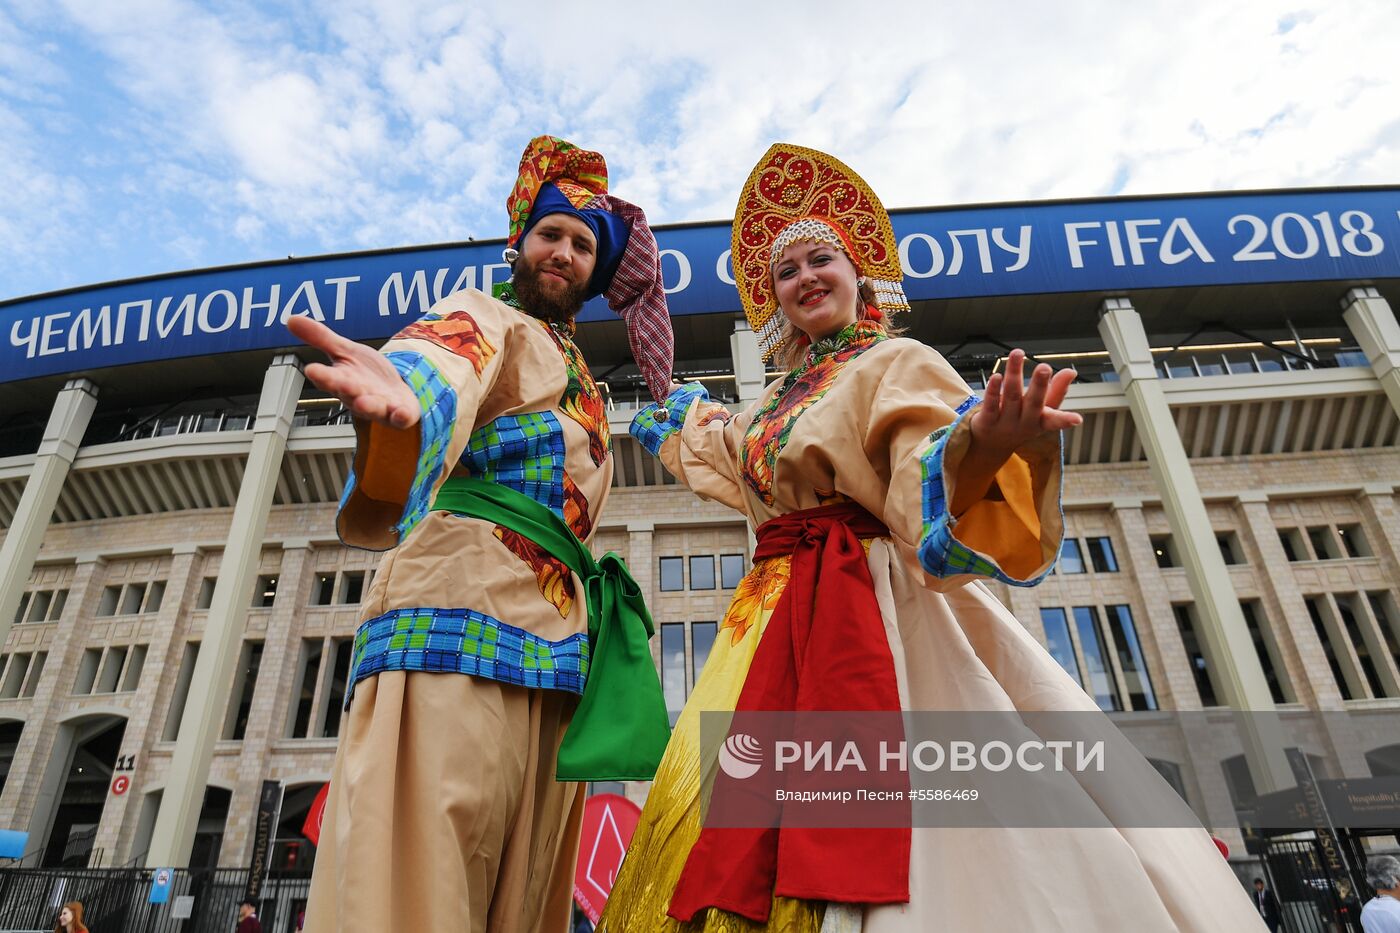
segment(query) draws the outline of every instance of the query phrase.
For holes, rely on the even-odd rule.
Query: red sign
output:
[[[125,794],[130,786],[130,778],[126,775],[122,774],[115,777],[112,782],[111,787],[112,794],[119,796]]]
[[[1212,835],[1211,837],[1213,842],[1222,856],[1228,859],[1230,851],[1227,844],[1221,839]]]
[[[574,900],[594,924],[598,922],[640,817],[640,809],[624,797],[614,794],[598,794],[588,799],[585,808],[575,880]]]
[[[322,822],[330,784],[326,783],[322,787],[312,802],[302,828],[302,834],[311,841],[313,845],[319,845],[319,840]]]

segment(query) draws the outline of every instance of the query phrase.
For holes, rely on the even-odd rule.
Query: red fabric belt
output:
[[[736,706],[736,711],[896,711],[901,710],[893,661],[861,539],[888,536],[888,529],[868,511],[852,503],[797,511],[760,525],[755,561],[791,553],[791,576],[762,635]],[[910,827],[818,828],[785,826],[778,828],[705,828],[692,848],[670,901],[669,916],[684,923],[706,907],[715,907],[766,923],[774,896],[857,903],[903,903],[909,900]]]

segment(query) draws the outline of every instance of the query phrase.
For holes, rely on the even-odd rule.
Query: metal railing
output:
[[[127,931],[131,933],[228,933],[236,923],[238,906],[247,888],[248,870],[227,868],[161,869],[171,873],[167,899],[162,903],[149,902],[157,870],[146,868],[81,869],[0,868],[0,930],[52,930],[62,905],[73,900],[83,903],[85,924],[95,931]],[[305,908],[310,886],[310,875],[302,873],[270,875],[261,887],[258,915],[264,931],[294,931],[298,914]]]

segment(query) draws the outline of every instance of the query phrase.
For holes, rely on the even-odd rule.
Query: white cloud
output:
[[[0,245],[26,240],[29,255],[58,269],[82,240],[67,231],[41,234],[27,218],[81,210],[97,185],[105,208],[142,225],[162,247],[149,261],[208,263],[497,235],[504,233],[502,205],[522,146],[536,132],[552,132],[606,152],[617,192],[644,205],[655,222],[727,217],[747,171],[770,142],[784,139],[829,150],[863,173],[890,206],[1211,189],[1394,181],[1400,168],[1399,78],[1400,36],[1387,0],[1145,4],[987,2],[971,5],[890,2],[859,19],[850,4],[821,0],[797,7],[728,0],[670,7],[634,0],[581,16],[576,5],[552,1],[484,9],[446,0],[315,0],[303,7],[227,4],[212,9],[186,0],[66,0],[61,17],[30,4],[0,28],[0,119],[6,120],[0,155],[10,190],[26,189],[24,205],[0,206]],[[45,129],[83,115],[72,63],[81,54],[123,107],[95,131],[120,145],[74,169]]]

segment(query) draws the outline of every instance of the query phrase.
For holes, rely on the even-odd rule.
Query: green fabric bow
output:
[[[623,560],[613,551],[596,560],[559,515],[526,495],[496,483],[472,477],[453,477],[445,481],[434,499],[433,508],[489,521],[528,537],[569,568],[583,582],[587,611],[590,658],[584,692],[557,752],[556,778],[560,781],[652,780],[670,735],[669,717],[647,640],[655,631],[641,592]]]

